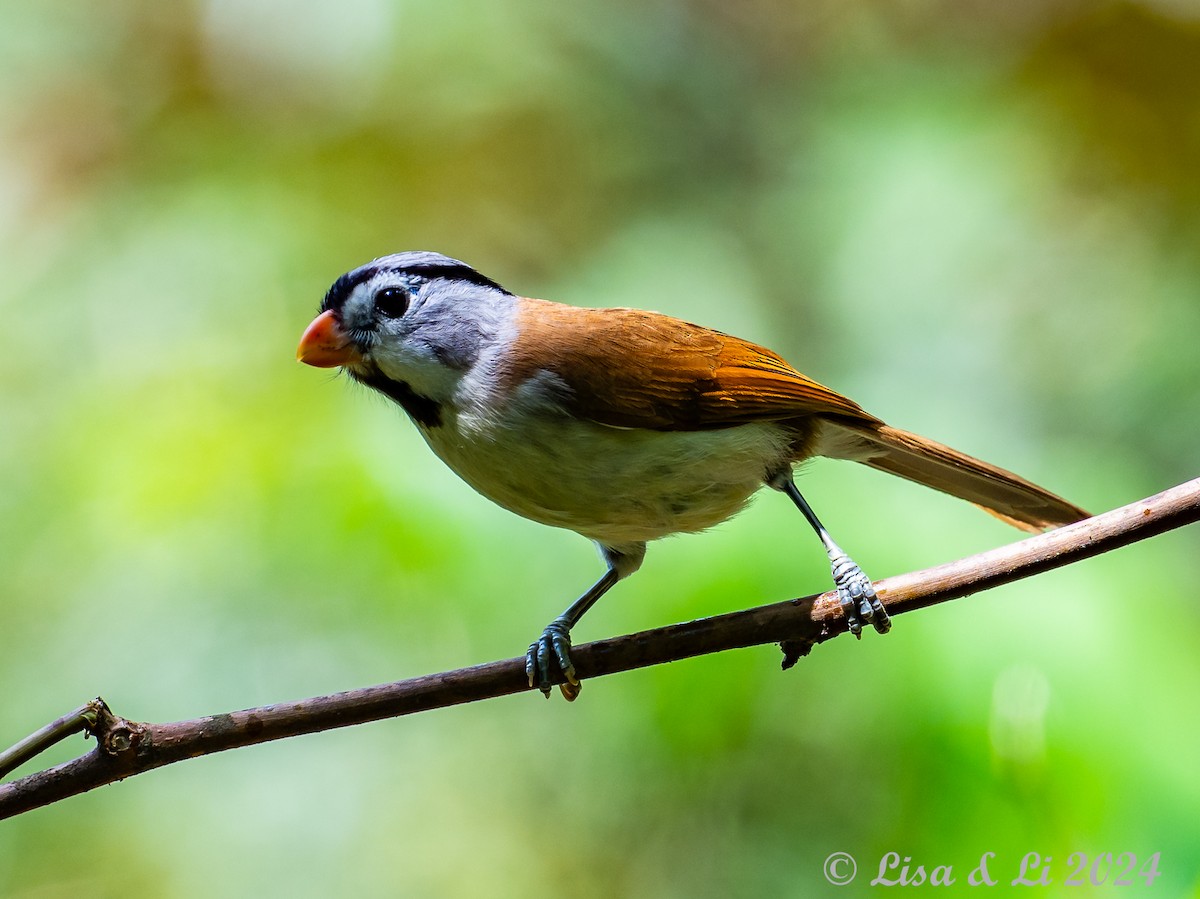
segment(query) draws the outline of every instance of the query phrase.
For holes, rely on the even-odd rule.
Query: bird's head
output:
[[[400,401],[397,392],[410,392],[439,404],[448,400],[459,380],[485,352],[510,338],[516,298],[497,283],[457,260],[432,252],[408,252],[382,257],[341,275],[327,292],[319,314],[303,333],[297,352],[298,361],[318,367],[342,367],[350,376]]]

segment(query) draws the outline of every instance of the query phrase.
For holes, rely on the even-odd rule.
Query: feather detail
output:
[[[780,421],[832,415],[867,424],[882,424],[852,401],[796,371],[775,353],[747,341],[661,314],[625,308],[585,309],[523,297],[516,317],[517,333],[501,377],[508,391],[544,371],[558,378],[566,388],[559,400],[572,415],[610,426],[666,431],[689,431],[725,428],[753,422]],[[797,429],[808,430],[797,420]]]

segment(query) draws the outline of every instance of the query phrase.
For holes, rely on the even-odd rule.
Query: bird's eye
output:
[[[387,318],[399,318],[406,312],[409,302],[409,294],[402,288],[386,288],[377,292],[375,296],[375,309],[381,315]]]

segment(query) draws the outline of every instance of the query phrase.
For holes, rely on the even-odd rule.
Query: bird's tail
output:
[[[1010,472],[913,433],[886,426],[849,420],[825,419],[817,450],[820,455],[856,461],[963,499],[1016,527],[1035,533],[1090,517],[1088,512],[1056,495]]]

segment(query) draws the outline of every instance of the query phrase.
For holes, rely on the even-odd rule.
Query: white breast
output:
[[[558,415],[510,409],[501,420],[470,413],[447,414],[441,427],[423,430],[426,441],[438,456],[478,492],[515,513],[546,524],[568,528],[609,546],[654,540],[673,533],[699,531],[738,513],[768,474],[787,462],[787,434],[774,423],[756,423],[712,431],[668,432],[615,428]]]

